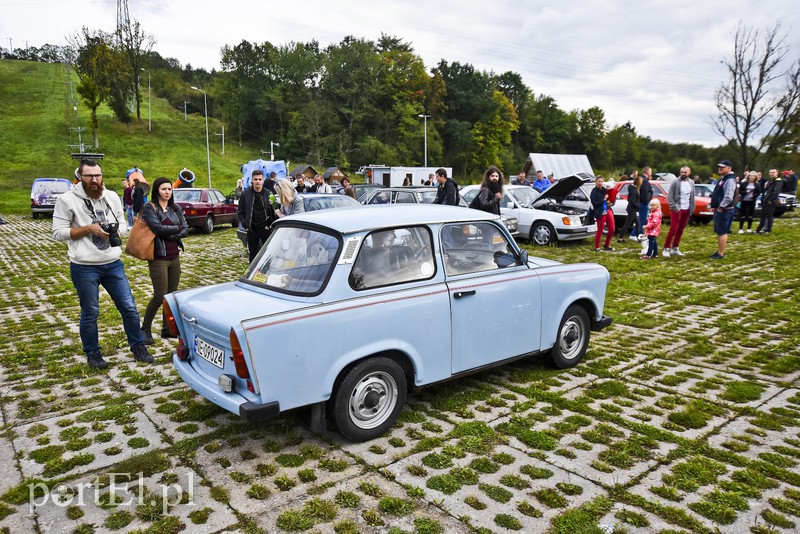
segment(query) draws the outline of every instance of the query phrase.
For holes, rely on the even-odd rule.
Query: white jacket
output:
[[[122,247],[110,247],[107,240],[91,235],[75,240],[70,239],[70,229],[99,222],[119,222],[119,235],[124,236],[128,229],[122,205],[118,195],[112,191],[104,189],[102,197],[96,200],[89,199],[84,190],[81,182],[72,186],[71,190],[58,196],[54,210],[52,229],[54,240],[67,242],[69,258],[72,263],[88,265],[102,265],[110,263],[119,259],[122,253]],[[95,212],[93,219],[85,200],[89,202]]]

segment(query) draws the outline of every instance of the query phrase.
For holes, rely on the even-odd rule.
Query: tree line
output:
[[[633,124],[609,125],[600,106],[564,111],[552,96],[535,93],[516,72],[495,73],[479,70],[467,63],[442,61],[428,69],[409,43],[398,37],[384,34],[376,41],[349,36],[322,49],[316,40],[283,44],[241,42],[221,49],[221,70],[208,72],[160,55],[152,49],[156,41],[134,22],[112,34],[86,28],[63,48],[46,45],[15,57],[43,61],[68,61],[80,78],[78,91],[90,111],[97,145],[97,107],[105,101],[122,122],[133,121],[131,101],[135,102],[136,119],[140,117],[140,72],[150,71],[154,93],[181,109],[189,101],[192,111],[203,111],[202,95],[190,87],[202,87],[209,95],[209,115],[222,121],[236,142],[259,146],[279,141],[282,158],[321,166],[334,165],[350,170],[369,163],[422,166],[427,143],[427,165],[452,167],[457,177],[474,178],[491,164],[499,165],[508,175],[520,171],[530,152],[587,154],[595,168],[618,174],[648,165],[660,171],[673,171],[686,164],[703,177],[713,173],[716,160],[731,159],[742,169],[771,164],[788,166],[796,162],[799,138],[800,67],[787,67],[788,51],[778,27],[765,34],[762,48],[759,33],[741,26],[734,39],[734,56],[727,63],[731,76],[717,89],[717,116],[712,123],[727,142],[711,149],[695,143],[669,143],[638,134]],[[740,118],[743,109],[751,114]],[[760,92],[753,94],[753,83]]]

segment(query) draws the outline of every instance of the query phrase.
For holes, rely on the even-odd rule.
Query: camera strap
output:
[[[87,210],[90,215],[93,224],[99,224],[99,223],[94,207],[93,203],[87,198],[83,198],[84,203]],[[106,207],[106,212],[110,212],[113,217],[118,224],[120,222],[114,213],[113,210],[105,198],[103,196],[102,200]]]

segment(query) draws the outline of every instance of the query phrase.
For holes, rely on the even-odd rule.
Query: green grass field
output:
[[[77,126],[71,103],[69,81],[77,86],[77,76],[63,65],[0,59],[0,93],[2,97],[2,112],[0,116],[0,190],[0,213],[26,213],[29,209],[30,184],[35,177],[72,177],[77,164],[70,156],[69,144],[77,144],[77,134],[69,129]],[[183,110],[174,109],[164,99],[152,98],[152,131],[148,131],[147,116],[147,96],[145,90],[142,108],[142,120],[126,125],[115,119],[107,105],[99,108],[99,152],[106,154],[102,164],[108,188],[119,189],[126,170],[137,164],[143,169],[150,182],[160,175],[175,179],[182,168],[187,167],[195,172],[198,184],[206,185],[208,180],[206,154],[204,116],[200,114],[189,115],[185,123]],[[221,123],[211,120],[209,124],[212,185],[227,193],[234,188],[241,164],[259,157],[259,147],[237,146],[232,138],[226,139],[225,154],[221,154],[221,139],[212,133],[221,131]],[[78,124],[86,129],[82,134],[87,151],[94,152],[88,107],[78,101]]]

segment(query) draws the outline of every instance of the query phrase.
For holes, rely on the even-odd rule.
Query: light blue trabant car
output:
[[[208,400],[250,421],[262,420],[297,407],[312,405],[312,429],[321,430],[330,419],[345,438],[363,442],[382,435],[394,424],[404,406],[407,389],[421,387],[537,353],[547,353],[557,368],[574,367],[585,355],[591,330],[600,330],[612,322],[603,312],[609,273],[603,266],[589,263],[568,265],[534,257],[519,249],[498,216],[458,207],[427,205],[399,205],[392,209],[370,206],[319,211],[280,218],[262,250],[238,281],[180,291],[165,296],[166,323],[179,340],[173,361],[182,379]]]

